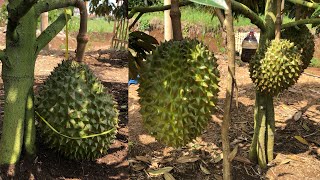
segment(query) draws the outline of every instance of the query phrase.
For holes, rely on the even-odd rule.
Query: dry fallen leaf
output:
[[[139,162],[133,159],[129,159],[128,162],[131,163],[139,163]]]
[[[303,144],[308,145],[310,144],[302,137],[300,136],[294,136],[294,138],[295,138],[300,142]]]
[[[207,175],[211,174],[210,171],[205,167],[201,165],[203,164],[200,164],[200,167],[201,171]]]
[[[133,164],[135,165],[131,165],[132,170],[136,171],[140,171],[146,168],[144,165],[140,164]]]
[[[175,180],[175,178],[169,173],[164,173],[164,179],[167,180]]]
[[[302,125],[302,126],[306,131],[310,131],[310,128],[308,127],[306,122],[304,121]]]
[[[214,173],[214,178],[217,180],[223,180],[222,176],[215,174]]]
[[[291,160],[292,159],[285,159],[278,165],[281,165],[289,163]]]
[[[174,160],[171,156],[170,158],[163,159],[158,163],[166,164],[164,163],[172,162]]]
[[[139,161],[145,162],[146,163],[150,163],[150,162],[149,158],[148,158],[144,156],[136,156],[135,158]]]
[[[166,167],[156,170],[149,170],[147,171],[150,175],[155,176],[162,175],[162,174],[170,172],[173,168],[174,167]]]
[[[176,160],[176,162],[181,163],[186,163],[195,162],[199,160],[201,158],[196,157],[184,156],[181,157]]]
[[[220,162],[223,158],[223,154],[221,153],[217,155],[214,159],[214,163],[216,163]]]
[[[234,159],[238,151],[238,145],[236,146],[235,147],[229,155],[229,158],[230,162]]]
[[[294,120],[297,121],[301,118],[302,114],[302,111],[299,111],[295,113],[293,117]]]
[[[148,167],[152,168],[158,168],[159,166],[158,162],[154,161],[152,163],[151,161],[151,166]]]
[[[247,164],[252,164],[252,162],[247,158],[241,156],[237,156],[233,159],[236,161],[241,162]]]

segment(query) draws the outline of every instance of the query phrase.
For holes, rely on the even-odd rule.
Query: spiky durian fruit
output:
[[[272,40],[271,43],[258,51],[250,63],[250,76],[256,86],[257,90],[263,93],[271,95],[275,95],[293,85],[298,79],[302,71],[302,66],[301,55],[299,49],[291,42],[288,40],[282,39],[280,40]]]
[[[315,49],[314,36],[310,31],[306,25],[300,25],[298,26],[291,27],[284,29],[281,33],[281,35],[283,39],[287,39],[294,43],[298,48],[301,52],[302,56],[301,59],[303,63],[303,69],[306,69],[310,63],[314,53]]]
[[[106,154],[109,147],[115,138],[117,132],[118,114],[115,103],[111,95],[107,94],[103,86],[86,65],[78,63],[74,61],[63,61],[49,76],[40,90],[36,100],[36,110],[41,117],[38,118],[39,124],[39,131],[43,140],[49,147],[58,151],[67,158],[74,159],[80,159],[93,160]]]
[[[152,55],[148,56],[146,63],[141,69],[140,78],[140,85],[138,90],[140,97],[141,112],[144,124],[147,130],[159,141],[167,145],[177,147],[182,146],[199,136],[211,119],[211,115],[217,100],[219,76],[219,72],[217,68],[216,58],[203,44],[196,40],[185,39],[181,41],[169,41],[163,43],[153,51]]]

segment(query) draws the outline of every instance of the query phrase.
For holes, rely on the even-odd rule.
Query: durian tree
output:
[[[250,64],[250,74],[252,79],[256,86],[256,99],[254,117],[254,134],[249,154],[251,160],[258,163],[263,168],[267,167],[267,163],[273,160],[274,136],[275,128],[273,98],[274,96],[291,86],[296,82],[304,68],[306,68],[310,62],[314,49],[313,36],[303,24],[316,24],[320,22],[316,11],[312,17],[307,19],[297,19],[297,21],[284,24],[280,23],[281,28],[283,35],[287,40],[274,40],[276,23],[277,10],[278,5],[276,0],[269,0],[261,1],[255,6],[247,6],[243,3],[250,5],[249,1],[238,1],[232,0],[232,7],[234,11],[243,15],[251,20],[261,31],[260,46],[253,60]],[[132,8],[128,16],[132,18],[134,14],[138,12],[141,14],[148,12],[162,11],[171,7],[163,6],[161,7],[149,7],[151,8],[142,7]],[[319,9],[319,4],[310,1],[296,0],[287,0],[292,3],[315,9]],[[179,37],[176,39],[181,39],[179,25],[173,28],[174,37]],[[259,16],[258,12],[261,12],[261,9],[264,9],[264,19]],[[188,5],[188,1],[179,2],[179,6]],[[172,7],[178,1],[172,1]],[[142,16],[138,16],[134,22],[135,22]],[[300,39],[296,39],[301,35],[303,35]],[[259,7],[255,9],[250,9],[254,7]],[[278,64],[283,60],[283,63]],[[180,24],[178,22],[173,24]],[[173,9],[173,15],[175,14]],[[174,18],[171,20],[174,22]]]
[[[234,9],[239,10],[242,14],[250,19],[252,23],[258,26],[261,31],[259,47],[254,57],[250,63],[250,75],[256,87],[256,98],[254,114],[254,134],[249,152],[249,156],[252,161],[258,163],[262,168],[266,168],[268,163],[273,160],[273,156],[275,129],[275,121],[273,101],[273,97],[294,84],[296,82],[304,68],[308,66],[312,57],[314,47],[313,37],[304,24],[320,23],[320,18],[316,17],[308,19],[303,19],[288,23],[282,25],[280,10],[276,8],[281,6],[281,2],[274,0],[265,0],[265,8],[264,19],[260,18],[257,13],[252,10],[248,7],[235,1],[232,2]],[[295,0],[287,0],[293,3],[303,5],[310,7],[317,8],[318,4],[305,1]],[[275,39],[276,26],[280,35],[281,28],[282,37],[287,39]],[[275,25],[278,18],[278,26]]]
[[[280,3],[275,0],[254,1],[248,0],[238,1],[232,0],[231,5],[234,12],[241,14],[248,18],[259,28],[261,33],[260,38],[259,47],[255,56],[250,64],[250,75],[256,87],[256,98],[254,114],[254,134],[249,154],[251,160],[258,163],[264,169],[269,162],[273,160],[273,156],[275,129],[275,119],[274,112],[273,97],[294,84],[297,80],[304,69],[309,65],[314,49],[313,37],[309,30],[304,24],[319,24],[320,20],[318,10],[320,6],[313,1],[295,0],[287,0],[286,4],[290,3],[310,8],[316,10],[310,18],[306,19],[301,19],[297,18],[296,21],[283,24],[280,20],[278,27],[280,27],[283,39],[274,40],[276,27],[277,7],[281,7]],[[128,17],[133,17],[137,13],[144,14],[142,13],[167,10],[170,6],[163,6],[161,7],[149,7],[151,8],[142,7],[132,8]],[[179,32],[179,26],[173,27],[173,31],[174,37],[181,39]],[[188,1],[179,2],[179,6],[189,5]],[[172,1],[172,7],[179,1]],[[262,11],[264,14],[263,19],[260,15]],[[172,21],[175,21],[172,16]]]
[[[7,6],[8,14],[6,37],[6,49],[0,51],[0,59],[2,62],[2,77],[4,85],[4,90],[5,94],[4,101],[4,115],[2,133],[0,143],[0,166],[5,170],[1,173],[14,173],[14,166],[18,161],[23,150],[26,159],[32,159],[35,155],[35,129],[34,106],[34,95],[33,91],[35,62],[39,53],[63,28],[70,19],[72,14],[62,14],[44,31],[37,37],[36,32],[38,19],[42,13],[61,8],[74,7],[79,8],[81,16],[80,29],[77,38],[78,43],[77,50],[77,55],[76,59],[79,61],[83,60],[85,46],[88,39],[86,35],[87,27],[87,13],[85,3],[81,0],[10,0]]]

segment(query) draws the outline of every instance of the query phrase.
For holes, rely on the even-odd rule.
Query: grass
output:
[[[105,18],[94,18],[88,20],[88,32],[100,32],[98,33],[107,32],[111,32],[113,31],[114,23],[113,21],[108,22]],[[69,28],[70,32],[78,32],[80,25],[80,18],[78,17],[72,17],[72,18],[69,22]]]
[[[310,66],[313,67],[315,67],[320,68],[320,59],[314,58],[311,60]]]
[[[217,17],[212,14],[211,12],[205,11],[196,7],[192,7],[186,6],[188,7],[182,7],[181,10],[181,21],[185,23],[190,24],[199,25],[206,28],[207,29],[215,29],[220,26],[220,23]],[[163,12],[155,12],[153,13],[147,13],[142,16],[139,21],[145,25],[147,21],[149,24],[151,20],[155,18],[159,19],[163,24],[163,20],[164,16]],[[235,18],[234,25],[235,27],[252,25],[249,19],[242,16],[239,16],[236,20]],[[283,22],[285,23],[293,21],[294,20],[290,19],[286,16],[285,15]],[[259,17],[263,18],[265,17],[261,16]]]
[[[213,17],[212,19],[212,14],[208,12],[200,11],[199,9],[195,8],[188,7],[184,7],[182,8],[181,9],[181,21],[184,22],[191,24],[195,24],[199,25],[204,26],[210,29],[213,29],[219,26],[219,21],[217,17]],[[149,22],[153,19],[156,18],[163,22],[164,14],[163,12],[155,12],[153,13],[147,13],[142,16],[139,21],[142,22]]]

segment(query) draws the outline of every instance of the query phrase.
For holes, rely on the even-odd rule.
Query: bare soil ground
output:
[[[249,76],[248,65],[237,60],[236,75],[238,87],[238,108],[234,102],[232,110],[232,123],[230,129],[231,149],[238,147],[238,151],[236,157],[233,162],[233,178],[246,180],[253,179],[268,179],[291,180],[309,179],[315,180],[320,179],[320,68],[307,68],[295,85],[274,98],[276,122],[275,158],[266,170],[261,169],[256,165],[251,163],[247,158],[251,140],[253,133],[253,119],[255,95],[254,86]],[[172,167],[170,174],[176,179],[182,180],[215,179],[219,180],[222,179],[222,147],[220,134],[223,115],[223,106],[225,98],[227,67],[227,61],[225,55],[215,52],[219,64],[219,68],[221,76],[219,97],[217,110],[203,135],[183,148],[177,149],[172,148],[159,143],[144,129],[140,112],[139,97],[137,91],[139,85],[129,85],[129,147],[130,179],[163,179],[164,175],[152,176],[155,172],[147,173],[151,170],[158,170],[167,167]],[[150,31],[150,35],[155,35],[158,40],[163,40],[162,32],[158,30]],[[214,40],[206,40],[208,44],[211,50],[218,49]],[[294,137],[299,136],[306,140],[305,145]],[[319,44],[319,38],[315,41]]]
[[[18,173],[19,175],[18,179],[128,179],[128,163],[127,159],[128,153],[128,87],[128,75],[127,60],[124,51],[116,51],[110,50],[107,55],[100,56],[98,52],[99,48],[103,50],[110,48],[112,34],[108,33],[89,33],[90,39],[88,44],[84,62],[88,65],[99,78],[107,89],[114,97],[118,104],[118,109],[120,113],[119,120],[119,125],[117,138],[109,150],[107,155],[91,162],[85,161],[77,161],[69,160],[61,156],[41,143],[41,139],[37,138],[37,145],[38,149],[37,157],[33,163],[29,164],[22,160],[20,161]],[[65,35],[59,34],[50,44],[50,52],[42,51],[36,62],[35,75],[35,90],[39,87],[54,68],[64,59],[65,47]],[[76,34],[72,34],[69,38],[69,43],[70,55],[74,57],[74,50],[76,47],[76,42],[75,38]],[[0,28],[0,48],[3,49],[5,45],[3,29]],[[3,99],[3,83],[0,79],[1,95]],[[0,119],[0,135],[1,131],[2,123]],[[3,110],[3,101],[2,99],[1,106]]]

